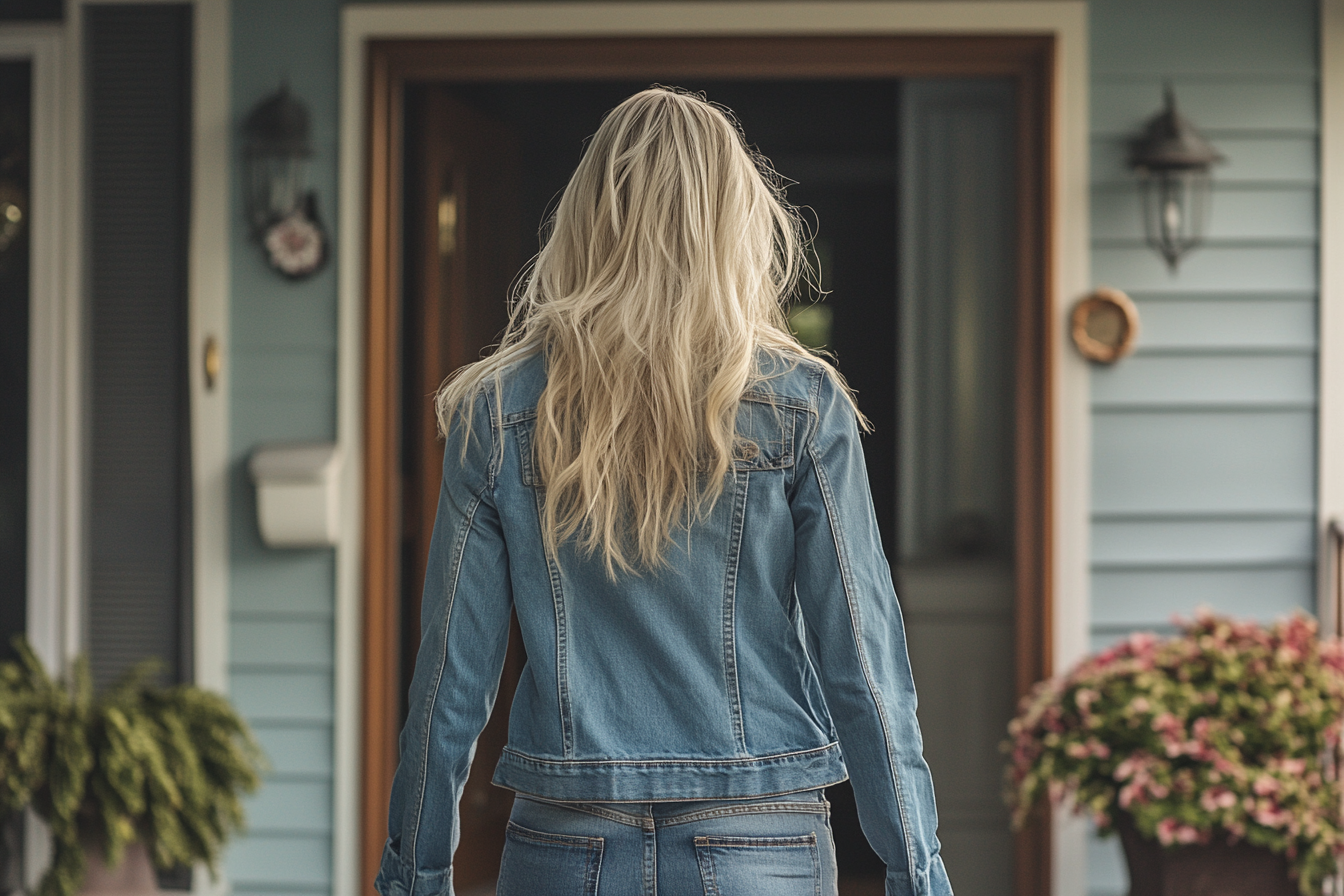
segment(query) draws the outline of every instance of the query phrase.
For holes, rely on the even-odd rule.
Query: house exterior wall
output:
[[[1191,615],[1198,605],[1265,620],[1300,609],[1313,610],[1315,569],[1318,130],[1318,10],[1313,0],[1091,0],[1092,269],[1094,282],[1126,290],[1138,306],[1142,328],[1136,353],[1112,368],[1093,368],[1092,631],[1095,647],[1135,629],[1170,629],[1172,614]],[[1228,159],[1216,168],[1208,241],[1169,275],[1159,255],[1144,246],[1136,183],[1125,165],[1126,141],[1161,104],[1163,78],[1174,85],[1179,106]],[[1125,893],[1119,848],[1108,840],[1090,850],[1090,882],[1094,896]]]
[[[226,865],[233,891],[241,896],[327,894],[332,886],[334,667],[334,560],[332,550],[266,549],[258,534],[254,491],[245,468],[248,456],[261,443],[336,439],[337,332],[336,272],[333,262],[307,281],[289,282],[268,268],[262,250],[249,238],[244,211],[238,124],[259,100],[287,80],[293,93],[309,105],[313,150],[308,181],[318,194],[319,214],[333,236],[337,200],[337,164],[339,4],[333,0],[232,0],[234,163],[230,224],[232,236],[231,359],[232,378],[230,544],[230,687],[232,698],[254,729],[273,766],[262,789],[248,802],[248,832],[230,847]]]
[[[1265,618],[1313,605],[1316,383],[1317,157],[1317,12],[1313,0],[1092,0],[1092,280],[1129,291],[1139,305],[1143,328],[1138,352],[1114,368],[1093,368],[1092,641],[1101,645],[1135,628],[1169,627],[1170,615],[1207,603],[1221,610]],[[249,807],[250,832],[231,848],[227,866],[234,891],[245,894],[326,894],[332,889],[334,569],[331,551],[280,551],[261,546],[245,459],[260,443],[336,437],[337,301],[334,262],[312,279],[293,284],[270,272],[245,228],[239,172],[235,167],[232,207],[232,330],[230,684],[232,694],[269,753],[274,770]],[[335,245],[339,0],[232,0],[233,115],[235,123],[284,77],[311,109],[315,152],[309,174]],[[1171,77],[1183,109],[1229,158],[1215,173],[1210,243],[1187,258],[1174,278],[1142,240],[1137,193],[1123,162],[1125,139],[1160,105],[1162,78]],[[1097,895],[1123,892],[1117,853],[1107,842],[1091,848],[1091,889]]]

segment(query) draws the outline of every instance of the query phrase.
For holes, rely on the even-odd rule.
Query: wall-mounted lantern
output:
[[[1132,141],[1129,162],[1140,179],[1145,233],[1148,244],[1162,255],[1171,271],[1175,273],[1181,256],[1202,242],[1205,235],[1210,201],[1210,168],[1225,158],[1177,111],[1173,88],[1168,84],[1165,89],[1165,109],[1149,120],[1142,134]]]
[[[305,105],[290,94],[287,85],[283,86],[257,104],[243,122],[247,193],[247,213],[253,236],[265,249],[269,263],[279,272],[292,279],[306,278],[321,268],[327,257],[327,241],[317,214],[315,193],[306,188],[306,168],[312,152],[309,140],[309,115]]]

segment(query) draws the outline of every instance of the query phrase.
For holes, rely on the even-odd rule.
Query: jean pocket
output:
[[[694,843],[705,896],[820,896],[821,878],[816,834],[810,833],[802,836],[778,837],[730,837],[696,836]]]
[[[497,896],[596,896],[604,844],[603,838],[552,834],[530,830],[510,821],[507,826],[505,843],[497,888]]]

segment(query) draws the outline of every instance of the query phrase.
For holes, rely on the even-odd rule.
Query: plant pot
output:
[[[105,853],[101,845],[90,842],[84,847],[86,870],[85,878],[80,891],[81,896],[149,896],[160,893],[156,874],[150,859],[148,849],[144,843],[136,842],[127,846],[122,860],[114,869],[106,864]]]
[[[1219,841],[1168,848],[1139,834],[1130,816],[1122,813],[1117,817],[1116,828],[1123,845],[1130,876],[1130,896],[1298,896],[1298,884],[1290,877],[1286,858],[1267,849],[1242,842],[1235,844]]]

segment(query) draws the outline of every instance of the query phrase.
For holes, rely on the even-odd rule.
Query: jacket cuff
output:
[[[915,873],[913,878],[905,872],[888,869],[885,884],[886,896],[953,896],[953,892],[940,856],[934,856],[927,869]]]
[[[378,874],[374,882],[374,887],[381,896],[453,896],[452,868],[426,870],[418,872],[411,866],[402,861],[389,840],[385,846]]]

